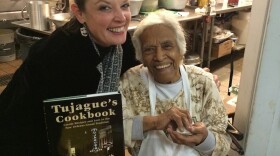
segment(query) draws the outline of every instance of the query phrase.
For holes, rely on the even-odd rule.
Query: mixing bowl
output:
[[[49,17],[49,20],[55,24],[56,28],[63,26],[64,24],[68,22],[71,18],[71,14],[69,13],[56,13],[58,14],[54,14]]]

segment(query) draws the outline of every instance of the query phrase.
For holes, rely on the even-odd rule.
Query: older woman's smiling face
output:
[[[155,81],[162,83],[169,83],[176,82],[180,78],[180,74],[179,67],[181,65],[183,57],[180,53],[176,40],[176,35],[174,31],[170,28],[161,24],[150,26],[143,31],[140,37],[142,48],[143,64],[147,67],[154,77]]]
[[[101,45],[104,46],[116,45],[124,43],[126,39],[126,35],[131,17],[129,5],[129,0],[87,0],[85,4],[85,11],[81,12],[81,16],[77,19],[82,23],[85,22],[93,37],[96,42]]]

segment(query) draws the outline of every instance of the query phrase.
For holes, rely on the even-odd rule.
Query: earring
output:
[[[81,35],[85,37],[89,36],[88,35],[87,28],[86,30],[86,26],[87,25],[83,24],[83,27],[80,28]]]

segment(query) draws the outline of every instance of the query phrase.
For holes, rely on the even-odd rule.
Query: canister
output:
[[[208,1],[209,0],[198,0],[198,7],[201,8],[205,7],[207,5]]]
[[[14,31],[10,29],[0,29],[0,62],[6,62],[11,61],[16,59],[15,47],[14,38]]]

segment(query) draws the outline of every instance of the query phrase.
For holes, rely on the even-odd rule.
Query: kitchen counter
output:
[[[55,30],[53,29],[46,31],[36,29],[32,28],[29,21],[27,20],[19,20],[21,21],[17,21],[11,22],[11,23],[22,28],[25,28],[33,31],[36,32],[47,35],[49,35]]]
[[[0,12],[0,21],[9,21],[18,20],[22,19],[22,16],[21,11],[13,11],[9,12]],[[23,13],[26,18],[27,14],[25,10]]]

